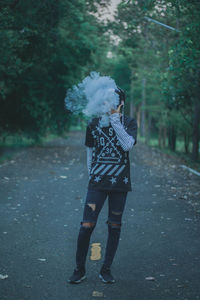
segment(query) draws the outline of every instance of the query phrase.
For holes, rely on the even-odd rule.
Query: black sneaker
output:
[[[99,278],[105,283],[114,283],[115,281],[115,280],[112,275],[110,269],[111,268],[107,268],[103,266],[102,267],[100,271]]]
[[[80,283],[86,278],[85,274],[85,270],[83,269],[78,269],[76,268],[73,273],[71,277],[69,278],[68,282],[71,283],[76,283],[74,284]]]

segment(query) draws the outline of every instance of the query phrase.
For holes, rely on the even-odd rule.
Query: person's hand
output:
[[[122,103],[118,106],[117,110],[113,109],[111,109],[111,114],[116,113],[120,113],[121,105],[122,107],[124,105],[124,101],[122,101]]]

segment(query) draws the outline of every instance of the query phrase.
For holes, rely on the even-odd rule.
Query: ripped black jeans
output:
[[[86,259],[88,251],[90,240],[91,235],[95,227],[97,222],[98,216],[108,195],[108,208],[109,206],[107,225],[108,223],[108,236],[105,254],[104,260],[103,264],[109,268],[113,261],[118,245],[120,236],[122,215],[124,210],[125,205],[127,196],[127,192],[121,192],[101,190],[96,190],[88,189],[84,209],[83,218],[80,229],[77,242],[77,246],[76,259],[77,268],[85,268]]]

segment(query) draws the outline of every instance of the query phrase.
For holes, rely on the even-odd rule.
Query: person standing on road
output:
[[[85,266],[91,235],[96,225],[99,214],[107,197],[108,199],[109,210],[107,223],[108,225],[108,236],[105,254],[104,261],[99,274],[100,279],[105,283],[114,283],[115,280],[111,273],[111,266],[118,246],[120,235],[122,218],[128,191],[132,191],[130,175],[130,171],[129,150],[136,144],[137,134],[137,124],[135,119],[128,117],[123,113],[119,112],[122,106],[124,109],[125,93],[118,87],[113,91],[119,95],[119,104],[117,109],[111,109],[108,114],[110,123],[102,127],[101,122],[101,117],[93,118],[87,125],[85,140],[85,145],[87,148],[87,164],[89,176],[88,188],[87,193],[82,220],[77,242],[76,261],[76,267],[72,275],[67,282],[72,283],[79,283],[87,277],[85,275],[86,271]]]

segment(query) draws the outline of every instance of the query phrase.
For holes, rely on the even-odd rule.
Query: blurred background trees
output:
[[[92,71],[98,71],[115,79],[117,84],[125,90],[127,95],[126,113],[137,118],[140,136],[146,143],[156,142],[160,148],[168,148],[175,152],[181,143],[186,154],[192,157],[193,161],[198,161],[199,149],[200,99],[200,2],[193,0],[139,0],[120,1],[114,19],[105,20],[105,12],[111,1],[76,0],[72,1],[66,0],[31,1],[19,0],[1,0],[0,5],[0,134],[1,138],[13,133],[19,133],[24,136],[30,137],[37,141],[48,133],[63,134],[69,129],[73,117],[64,107],[64,99],[67,88],[79,82]],[[157,21],[173,27],[170,29],[153,21]]]
[[[168,146],[170,150],[176,151],[177,143],[184,142],[184,148],[186,153],[191,152],[193,160],[198,160],[199,148],[200,104],[200,45],[198,37],[200,33],[200,1],[170,0],[163,0],[156,1],[150,0],[142,1],[122,1],[118,7],[114,22],[110,22],[108,26],[115,36],[119,36],[119,41],[117,45],[113,45],[112,52],[112,59],[110,59],[110,71],[107,65],[107,71],[113,75],[127,91],[129,103],[129,109],[130,115],[135,114],[140,130],[140,134],[148,144],[150,137],[155,136],[160,147],[164,147]],[[120,81],[119,69],[122,63],[127,72],[122,77]],[[173,28],[170,29],[161,24],[153,22],[157,21],[169,25]],[[124,84],[125,76],[129,85]],[[113,64],[119,68],[113,68]]]
[[[73,0],[75,1],[63,0],[28,1],[22,0],[1,0],[0,5],[0,118],[0,128],[1,136],[5,137],[9,134],[14,133],[20,133],[37,141],[48,132],[60,134],[64,133],[70,125],[71,120],[71,116],[64,108],[64,100],[66,89],[83,79],[84,74],[89,72],[91,65],[95,59],[95,54],[98,53],[103,43],[101,36],[103,29],[94,14],[97,9],[95,1]],[[105,6],[104,1],[101,1],[100,5]]]

